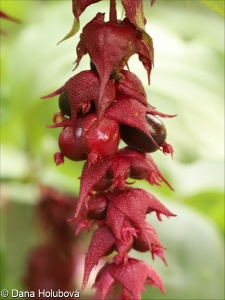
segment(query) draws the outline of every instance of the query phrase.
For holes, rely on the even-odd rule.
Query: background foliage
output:
[[[177,114],[176,118],[165,121],[168,131],[168,140],[175,148],[174,160],[159,153],[154,153],[153,157],[176,191],[172,193],[166,186],[153,188],[142,182],[137,182],[136,186],[143,186],[166,203],[167,207],[177,214],[176,218],[164,221],[160,224],[154,219],[149,220],[156,228],[163,244],[167,249],[166,254],[169,267],[164,267],[160,261],[152,262],[149,254],[140,254],[134,251],[133,255],[146,260],[156,268],[164,280],[167,292],[166,296],[162,296],[158,291],[147,290],[142,299],[224,299],[224,124],[224,21],[222,17],[210,10],[198,1],[165,1],[157,0],[155,5],[150,9],[149,1],[145,1],[146,15],[148,22],[147,31],[153,38],[155,49],[155,67],[152,74],[151,87],[147,86],[147,77],[143,68],[136,58],[131,58],[130,69],[141,78],[146,88],[149,102],[159,110],[166,113]],[[75,194],[79,191],[79,177],[83,163],[75,163],[67,160],[63,166],[55,167],[52,154],[58,151],[57,140],[59,129],[47,129],[45,124],[52,124],[52,114],[58,111],[57,99],[40,100],[40,97],[55,90],[74,74],[75,49],[80,33],[56,47],[57,42],[69,31],[73,21],[71,9],[71,1],[10,1],[2,0],[1,9],[23,21],[20,25],[1,20],[1,27],[9,34],[1,37],[1,253],[1,283],[4,288],[22,288],[20,280],[24,273],[27,256],[32,246],[36,244],[40,238],[36,228],[34,209],[39,197],[39,183],[47,184]],[[108,1],[104,1],[87,8],[81,19],[81,28],[99,11],[108,11]],[[89,60],[85,57],[76,72],[89,68]],[[118,8],[119,17],[124,12]]]

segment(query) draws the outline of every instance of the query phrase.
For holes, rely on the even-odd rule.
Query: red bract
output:
[[[79,17],[87,7],[94,3],[101,1],[102,0],[72,0],[72,7],[73,13],[76,19],[79,20]]]
[[[159,288],[164,294],[165,292],[164,287],[161,279],[155,270],[142,261],[131,258],[129,258],[127,264],[117,264],[113,262],[106,264],[99,272],[96,279],[94,286],[96,289],[100,300],[104,300],[106,295],[109,291],[113,284],[118,283],[122,285],[132,297],[131,299],[142,300],[140,295],[143,290],[143,285],[145,284],[153,286]]]
[[[110,202],[108,206],[107,214],[106,218],[107,222],[114,234],[117,239],[121,239],[122,237],[123,225],[126,220],[133,223],[135,228],[139,230],[141,234],[145,237],[146,242],[148,242],[145,220],[146,213],[151,212],[155,212],[158,218],[161,222],[161,213],[168,217],[175,216],[161,203],[152,195],[141,189],[128,188],[123,190],[108,193],[108,198]],[[150,243],[149,245],[150,249],[151,247]]]
[[[134,99],[147,106],[148,105],[147,98],[144,88],[139,78],[134,74],[126,70],[121,70],[120,72],[123,76],[123,78],[120,78],[116,84],[116,98],[117,100],[129,98]]]
[[[83,71],[77,74],[71,78],[60,88],[54,92],[48,95],[42,97],[43,99],[53,97],[62,93],[67,93],[63,96],[68,98],[68,103],[70,110],[71,117],[74,123],[76,122],[77,115],[80,110],[84,114],[88,113],[91,108],[91,103],[94,102],[97,108],[98,115],[101,119],[106,108],[114,101],[115,97],[115,88],[112,82],[108,81],[106,85],[105,90],[101,98],[101,102],[99,99],[99,95],[100,83],[98,75],[94,72],[90,70],[91,71]]]
[[[95,18],[84,27],[80,39],[80,41],[77,46],[77,63],[76,67],[78,66],[83,55],[88,53],[99,74],[101,81],[100,93],[99,94],[100,102],[102,97],[104,90],[111,73],[115,70],[117,73],[126,64],[130,56],[137,53],[147,71],[149,78],[153,62],[153,55],[151,55],[150,50],[147,45],[143,40],[140,32],[126,19],[120,22],[104,22],[104,14],[98,13]],[[102,53],[102,55],[98,54]]]
[[[164,177],[161,173],[157,166],[150,155],[148,154],[138,152],[134,150],[127,148],[125,148],[120,150],[119,154],[124,156],[130,163],[130,172],[129,176],[132,178],[137,179],[146,179],[149,183],[153,185],[155,184],[160,186],[160,182],[165,182],[173,191],[173,189],[169,183]]]

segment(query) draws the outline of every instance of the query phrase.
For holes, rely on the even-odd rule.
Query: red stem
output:
[[[110,12],[109,16],[110,22],[117,22],[117,18],[116,5],[116,0],[110,0]]]

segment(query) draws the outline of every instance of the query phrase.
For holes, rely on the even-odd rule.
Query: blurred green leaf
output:
[[[200,0],[200,1],[212,10],[224,17],[225,17],[225,4],[224,0]]]
[[[37,232],[35,228],[35,220],[34,207],[30,205],[18,203],[13,201],[9,201],[4,207],[4,214],[2,213],[1,227],[5,229],[4,230],[1,235],[1,245],[4,256],[5,276],[5,284],[4,288],[8,288],[8,289],[21,287],[21,280],[23,279],[24,273],[26,270],[26,263],[29,252],[32,246],[36,244],[37,238]],[[31,195],[32,201],[38,200]]]

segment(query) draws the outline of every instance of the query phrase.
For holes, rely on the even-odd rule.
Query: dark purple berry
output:
[[[66,91],[64,91],[66,90],[62,91],[59,97],[59,107],[63,115],[71,116],[71,112],[68,96]]]
[[[149,131],[153,139],[152,141],[144,132],[143,132],[133,127],[121,124],[120,127],[120,132],[122,140],[129,146],[134,149],[141,152],[153,152],[157,150],[162,145],[165,140],[166,136],[166,128],[162,121],[155,116],[150,114],[146,114],[146,120]],[[154,139],[155,143],[153,141]]]

